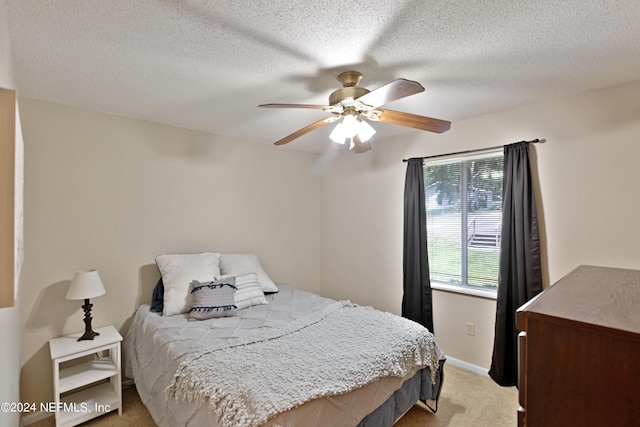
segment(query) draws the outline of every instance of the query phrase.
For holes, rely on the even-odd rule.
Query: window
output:
[[[455,290],[469,291],[480,290],[496,292],[498,283],[500,238],[501,240],[503,157],[502,153],[493,152],[468,157],[425,162],[424,169],[428,248],[431,281],[435,284],[441,284],[453,286]]]

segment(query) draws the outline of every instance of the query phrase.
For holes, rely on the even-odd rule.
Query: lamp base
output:
[[[99,335],[100,334],[92,330],[85,330],[84,334],[76,341],[89,340],[93,340],[95,336]]]
[[[89,340],[93,340],[95,336],[100,334],[92,330],[91,320],[92,322],[91,312],[92,304],[89,303],[89,299],[85,299],[82,307],[84,311],[85,315],[84,319],[85,327],[85,333],[76,341]]]

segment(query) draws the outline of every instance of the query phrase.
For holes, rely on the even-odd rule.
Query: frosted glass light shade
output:
[[[96,270],[88,270],[76,272],[72,280],[65,299],[72,300],[80,300],[94,298],[105,294],[106,292],[99,275]]]
[[[361,142],[364,142],[369,140],[376,132],[375,130],[370,124],[363,120],[362,119],[359,123],[358,128],[358,138],[359,136]]]
[[[342,127],[344,134],[346,138],[353,138],[357,134],[359,126],[357,117],[352,114],[345,114],[342,123]]]
[[[345,136],[342,123],[340,123],[342,122],[338,123],[329,136],[333,141],[340,144],[344,144],[346,136]]]

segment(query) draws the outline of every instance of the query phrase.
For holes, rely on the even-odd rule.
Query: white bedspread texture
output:
[[[437,347],[433,335],[419,324],[392,314],[357,305],[341,300],[316,313],[299,319],[283,328],[267,330],[214,349],[200,352],[182,361],[167,392],[180,400],[200,403],[207,402],[223,427],[255,427],[263,424],[271,417],[316,398],[343,394],[370,383],[385,376],[405,376],[412,368],[428,366],[434,379],[438,369]]]

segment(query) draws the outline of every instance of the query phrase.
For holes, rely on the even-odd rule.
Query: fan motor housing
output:
[[[339,89],[332,92],[329,98],[329,105],[333,106],[334,105],[341,102],[346,99],[350,99],[354,100],[370,92],[368,89],[358,86],[354,86],[352,87],[344,87]]]

